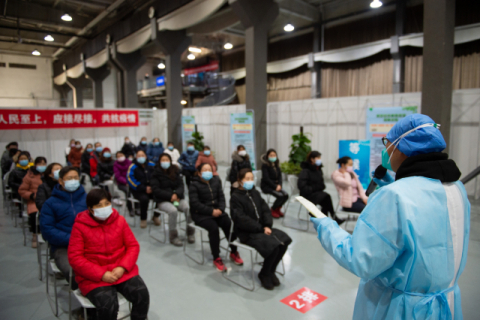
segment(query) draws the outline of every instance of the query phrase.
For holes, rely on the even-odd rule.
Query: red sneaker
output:
[[[225,266],[221,258],[220,257],[216,259],[215,259],[213,263],[216,268],[219,272],[225,272],[226,270]]]
[[[280,216],[277,210],[271,209],[271,213],[272,217],[276,219],[280,218]]]
[[[234,263],[235,264],[240,266],[244,265],[242,264],[244,263],[239,254],[238,251],[236,253],[232,253],[230,254],[230,258]]]
[[[280,217],[284,217],[285,214],[282,212],[281,213],[281,208],[280,206],[277,210],[277,212]]]

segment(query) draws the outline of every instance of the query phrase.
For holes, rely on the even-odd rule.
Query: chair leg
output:
[[[285,215],[283,220],[282,221],[282,225],[285,227],[297,230],[306,232],[307,231],[308,231],[310,224],[309,220],[306,225],[306,228],[301,228],[287,225],[285,222],[286,219],[285,219],[287,215],[287,211],[285,211]],[[302,207],[300,206],[297,216],[299,216],[299,215],[301,211]],[[298,220],[302,221],[306,221],[308,220],[300,219]]]
[[[55,315],[57,318],[58,314],[58,298],[57,287],[56,280],[57,282],[56,277],[54,273],[54,289],[55,305]]]
[[[200,265],[203,265],[205,262],[205,256],[203,243],[204,243],[203,237],[203,233],[201,230],[200,233],[201,240],[200,240],[202,256],[201,262],[196,259],[190,255],[186,252],[186,245],[188,241],[184,241],[184,246],[183,251],[184,249],[184,254],[189,258],[195,262]],[[187,225],[188,227],[188,224]]]
[[[243,288],[249,291],[254,291],[255,289],[255,280],[254,269],[255,261],[253,255],[253,251],[249,249],[250,253],[251,269],[250,269],[252,285],[250,286],[246,286],[235,280],[234,280],[228,276],[228,272],[223,272],[223,277],[229,281],[234,283]],[[228,257],[229,250],[228,248],[227,251],[227,255]]]
[[[150,237],[159,242],[163,244],[166,244],[167,237],[166,232],[165,222],[165,218],[164,218],[166,213],[162,214],[162,222],[163,222],[161,227],[163,230],[163,240],[160,239],[152,235],[151,236],[151,231],[153,224],[154,223],[150,223],[149,226],[148,233]]]
[[[24,239],[24,246],[26,246],[26,230],[24,216],[22,212],[22,228]]]

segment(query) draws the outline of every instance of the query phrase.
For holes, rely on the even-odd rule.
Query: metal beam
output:
[[[0,25],[0,29],[4,29],[15,30],[31,32],[38,33],[55,35],[66,36],[75,36],[77,35],[74,33],[62,32],[54,31],[43,29],[38,29],[21,27],[17,27]],[[79,36],[77,36],[77,37],[85,39],[91,39],[91,37]]]
[[[315,7],[304,1],[300,0],[281,0],[283,1],[278,1],[280,12],[289,15],[297,17],[305,20],[311,22],[318,22],[320,19],[320,11]]]
[[[66,30],[68,32],[76,34],[77,33],[81,31],[81,29],[76,27],[66,26],[62,24],[52,22],[44,21],[33,19],[28,19],[22,18],[16,19],[18,18],[10,16],[2,17],[0,15],[0,21],[5,21],[5,22],[14,24],[15,26],[18,24],[22,25],[26,25],[38,27],[44,27],[56,29],[58,31]]]
[[[10,37],[0,36],[0,42],[10,43],[23,44],[35,45],[40,46],[56,48],[61,48],[68,49],[69,47],[64,46],[64,45],[52,43],[47,43],[43,41],[28,39],[21,38],[21,42],[20,43],[19,38],[15,37]]]

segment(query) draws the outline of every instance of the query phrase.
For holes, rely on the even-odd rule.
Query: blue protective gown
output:
[[[353,319],[463,319],[462,315],[460,291],[457,282],[466,264],[469,234],[470,206],[464,186],[461,182],[455,182],[458,204],[455,208],[463,223],[452,227],[451,216],[447,207],[447,191],[439,180],[421,177],[410,177],[399,180],[376,191],[370,196],[368,204],[359,218],[352,236],[341,229],[336,222],[328,218],[321,219],[317,230],[319,239],[325,249],[340,265],[361,278],[355,305]],[[459,231],[452,241],[452,229]],[[458,249],[454,258],[454,246]],[[449,301],[454,310],[450,312]]]

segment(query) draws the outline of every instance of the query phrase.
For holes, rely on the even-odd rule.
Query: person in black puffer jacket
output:
[[[229,180],[231,184],[231,195],[234,189],[234,185],[237,181],[238,177],[238,174],[240,170],[246,168],[252,168],[249,156],[246,151],[245,147],[242,145],[238,145],[237,147],[237,151],[234,151],[231,156],[232,160],[229,177]]]
[[[191,214],[195,224],[207,230],[209,235],[210,246],[214,259],[214,265],[220,273],[226,270],[220,255],[220,242],[219,229],[220,227],[223,231],[227,240],[230,235],[231,221],[225,211],[226,204],[221,181],[218,176],[213,176],[211,164],[203,163],[198,166],[196,175],[192,180],[189,189],[189,194]],[[240,257],[236,246],[231,245],[231,251],[230,258],[236,265],[243,265],[243,261]],[[236,239],[235,234],[231,234],[231,241]]]
[[[58,183],[59,171],[63,168],[61,164],[57,163],[50,163],[47,167],[44,173],[44,182],[38,188],[37,193],[35,199],[35,203],[39,213],[43,206],[43,205],[50,197],[53,189]]]
[[[274,286],[280,285],[279,279],[275,275],[276,268],[287,250],[288,246],[292,241],[290,237],[282,231],[271,227],[273,222],[268,205],[257,190],[254,187],[254,177],[251,169],[242,169],[239,174],[238,183],[239,188],[235,189],[230,200],[231,215],[234,222],[234,229],[241,242],[256,249],[265,260],[262,268],[258,276],[263,286],[268,290],[272,290]]]
[[[263,163],[261,168],[262,170],[261,189],[263,193],[273,195],[276,199],[271,208],[271,213],[273,218],[279,218],[284,216],[284,212],[281,212],[281,208],[288,200],[289,196],[287,192],[282,188],[282,173],[279,166],[279,162],[276,151],[273,149],[269,149],[266,154],[261,157],[262,163]]]
[[[336,219],[335,212],[333,205],[332,200],[330,195],[324,191],[326,187],[324,181],[322,167],[321,154],[317,151],[311,151],[307,156],[306,161],[302,162],[301,165],[302,170],[299,176],[298,182],[298,186],[300,193],[300,195],[316,205],[320,205],[323,213],[332,217],[340,224],[344,220]]]
[[[180,173],[180,169],[176,166],[172,164],[172,160],[169,154],[165,153],[161,155],[159,160],[160,166],[156,166],[151,179],[151,183],[153,198],[159,210],[167,212],[169,217],[169,233],[170,243],[175,246],[183,246],[183,242],[178,238],[177,221],[178,211],[182,212],[186,215],[187,225],[187,239],[189,243],[195,243],[195,228],[188,226],[192,221],[189,212],[189,207],[184,195],[184,188],[183,177]],[[155,213],[153,220],[155,225],[160,225],[159,214]]]
[[[114,167],[114,162],[112,158],[111,152],[109,148],[104,148],[101,153],[100,161],[99,162],[97,166],[97,174],[100,182],[103,182],[109,180],[113,180],[114,174],[113,165]]]
[[[18,193],[18,190],[23,181],[23,179],[27,173],[29,169],[34,164],[30,160],[30,153],[27,151],[22,151],[19,155],[15,163],[15,167],[9,174],[8,181],[8,185],[12,190],[13,196],[21,201],[21,198]]]

